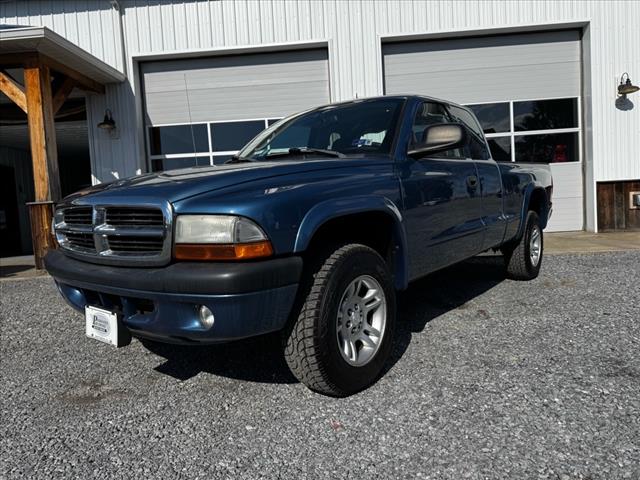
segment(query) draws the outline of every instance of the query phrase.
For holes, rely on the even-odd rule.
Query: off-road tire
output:
[[[524,232],[520,239],[516,244],[505,247],[502,250],[504,257],[506,268],[508,278],[522,281],[535,279],[538,275],[542,264],[544,247],[544,240],[539,218],[537,213],[533,211],[529,211],[526,217]],[[540,236],[540,250],[539,259],[536,265],[532,263],[530,245],[531,237],[535,229],[538,229]]]
[[[396,314],[395,291],[387,264],[375,250],[361,244],[348,244],[340,247],[320,259],[315,266],[308,269],[301,285],[299,301],[289,326],[284,332],[284,353],[287,364],[296,378],[312,390],[326,395],[338,397],[347,396],[362,390],[377,380],[392,350]],[[368,363],[362,366],[351,366],[343,357],[338,347],[336,319],[342,295],[349,284],[360,275],[368,275],[376,279],[382,288],[387,303],[386,326],[377,351]]]

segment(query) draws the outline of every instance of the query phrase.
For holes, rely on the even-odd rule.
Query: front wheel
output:
[[[387,265],[377,252],[364,245],[352,244],[336,249],[315,272],[309,272],[297,318],[285,333],[285,358],[293,374],[310,389],[330,396],[346,396],[366,388],[378,378],[391,352],[395,323],[395,293]]]
[[[543,233],[537,213],[533,211],[529,211],[526,217],[524,233],[517,244],[513,246],[502,248],[508,277],[515,280],[532,280],[538,276],[541,266],[543,254]]]

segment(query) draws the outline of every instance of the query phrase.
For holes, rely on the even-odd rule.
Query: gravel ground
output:
[[[610,254],[547,256],[540,278],[528,284],[504,280],[498,258],[480,257],[420,281],[400,297],[400,331],[390,368],[378,383],[366,391],[346,399],[332,399],[312,393],[292,378],[279,356],[275,335],[219,347],[163,347],[150,352],[138,341],[119,351],[85,338],[83,319],[61,301],[50,278],[0,282],[1,303],[0,382],[0,478],[364,478],[388,478],[639,479],[640,471],[640,251]]]

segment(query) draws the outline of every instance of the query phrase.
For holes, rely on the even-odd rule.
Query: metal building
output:
[[[104,182],[153,170],[222,162],[273,120],[318,104],[387,93],[420,93],[473,106],[488,135],[493,155],[497,160],[550,163],[553,171],[555,204],[550,230],[581,230],[640,229],[640,209],[635,208],[640,185],[640,94],[620,96],[617,89],[625,71],[637,85],[640,80],[640,2],[576,0],[572,1],[300,0],[185,0],[1,1],[0,9],[0,65],[2,71],[3,42],[10,34],[27,42],[38,30],[72,43],[113,73],[102,94],[75,90],[69,95],[67,113],[55,119],[63,194],[89,183]],[[0,96],[0,164],[10,178],[12,167],[17,210],[29,199],[29,148],[26,127],[6,97]]]

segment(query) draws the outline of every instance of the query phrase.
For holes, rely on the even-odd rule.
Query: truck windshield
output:
[[[382,154],[390,153],[402,105],[405,100],[396,98],[383,98],[383,99],[355,101],[347,104],[330,105],[289,117],[278,122],[260,134],[238,153],[236,158],[246,160],[270,160],[283,159],[295,156],[308,156],[341,157],[345,155]]]

